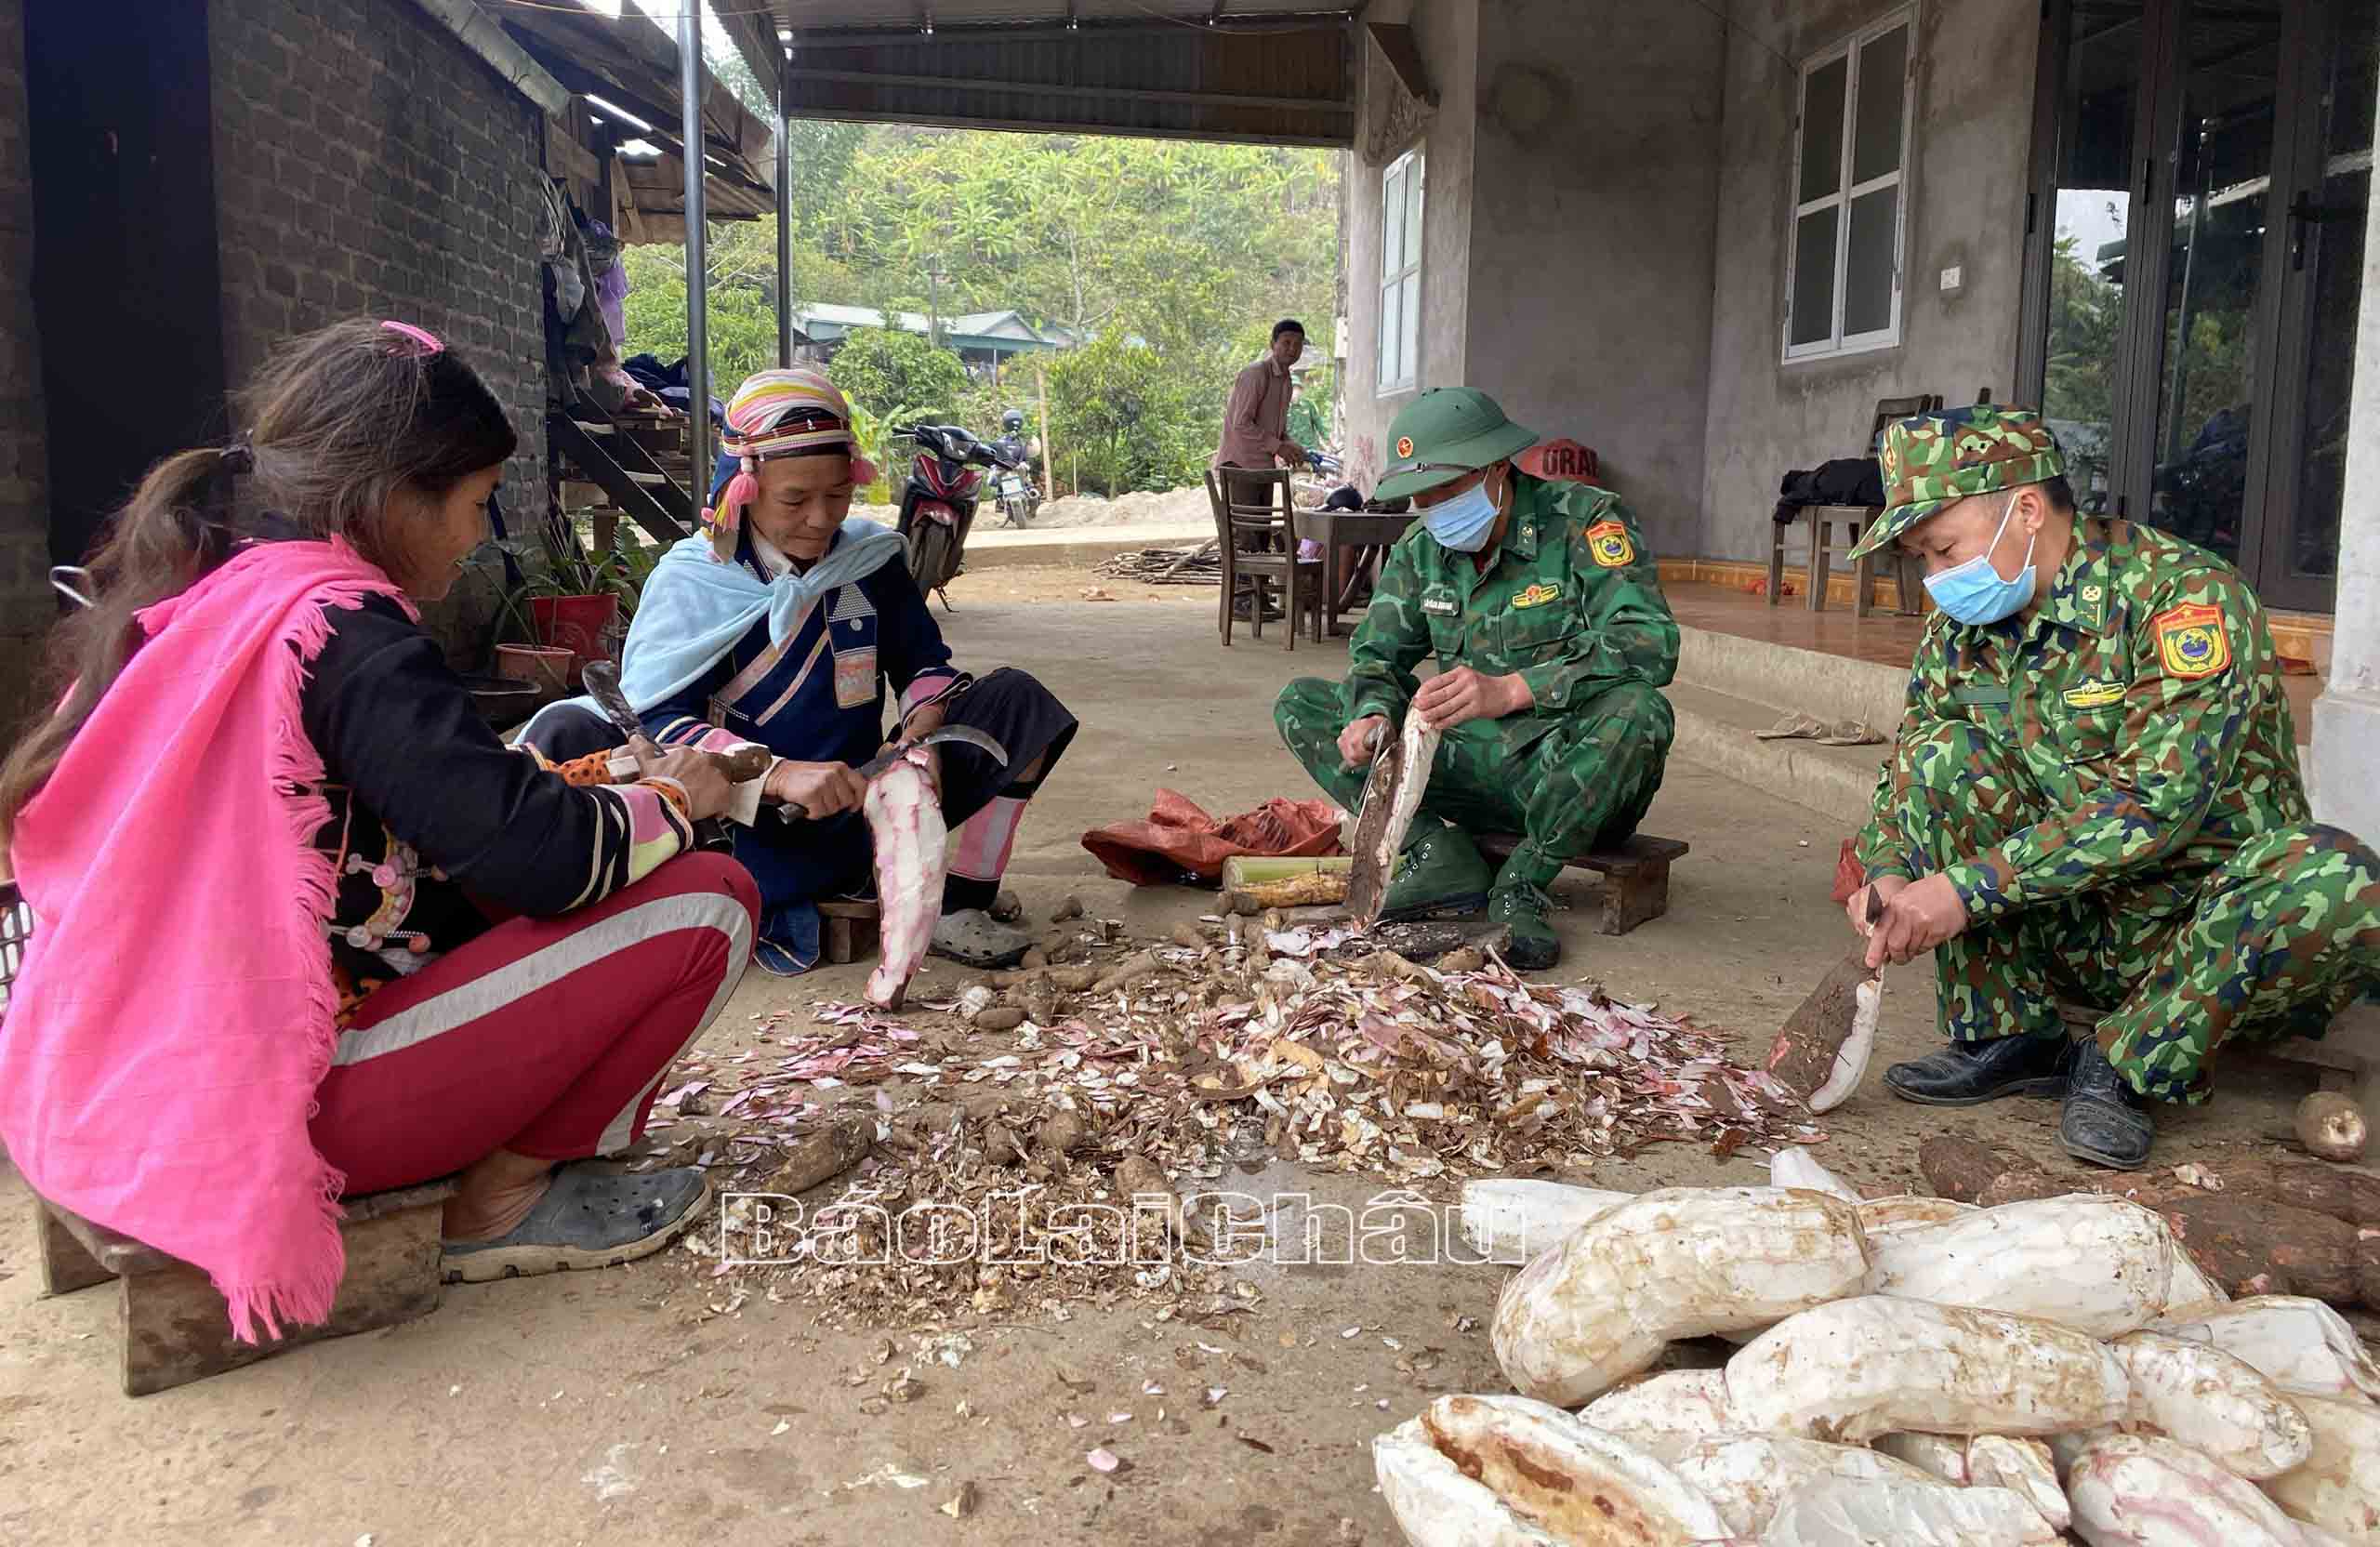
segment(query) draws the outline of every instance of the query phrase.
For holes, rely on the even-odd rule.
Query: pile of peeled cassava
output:
[[[1926,1197],[1863,1200],[1799,1150],[1779,1154],[1768,1187],[1678,1188],[1633,1196],[1526,1180],[1476,1181],[1465,1186],[1461,1228],[1477,1250],[1521,1270],[1505,1284],[1491,1329],[1497,1357],[1518,1395],[1445,1395],[1373,1443],[1380,1488],[1414,1547],[1756,1543],[1770,1547],[1997,1547],[2078,1540],[2096,1547],[2322,1547],[2380,1540],[2380,1373],[2344,1318],[2321,1300],[2271,1295],[2234,1300],[2199,1270],[2160,1214],[2118,1197],[2079,1193],[1983,1208]],[[1677,1368],[1706,1348],[1726,1356],[1713,1368]]]

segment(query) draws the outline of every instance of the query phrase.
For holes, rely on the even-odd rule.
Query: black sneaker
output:
[[[2072,1044],[2063,1037],[2018,1036],[1954,1044],[1923,1058],[1889,1065],[1883,1078],[1887,1090],[1903,1100],[1929,1105],[1965,1106],[2016,1095],[2055,1096],[2064,1092]]]
[[[2136,1170],[2147,1162],[2153,1142],[2153,1120],[2147,1102],[2114,1067],[2094,1039],[2082,1041],[2069,1078],[2059,1127],[2061,1147],[2076,1158],[2115,1170]]]

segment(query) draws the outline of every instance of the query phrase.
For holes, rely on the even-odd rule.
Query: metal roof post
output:
[[[697,507],[707,506],[712,479],[711,425],[708,415],[710,396],[707,353],[707,245],[705,225],[705,149],[704,109],[707,84],[703,60],[701,0],[686,0],[679,26],[684,178],[684,212],[686,267],[687,368],[690,467]]]
[[[778,62],[775,165],[775,199],[777,228],[776,255],[777,271],[775,298],[779,367],[788,367],[793,364],[794,330],[791,290],[792,253],[789,140],[790,101],[789,51],[780,47]]]

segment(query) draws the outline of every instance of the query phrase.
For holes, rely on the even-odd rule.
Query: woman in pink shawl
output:
[[[97,602],[59,628],[56,709],[0,765],[0,840],[38,922],[0,1030],[0,1139],[34,1188],[51,1201],[209,1271],[242,1337],[325,1317],[343,1270],[337,1198],[460,1173],[444,1218],[449,1281],[615,1264],[658,1250],[703,1212],[709,1189],[692,1168],[628,1174],[583,1163],[637,1140],[668,1066],[716,1015],[750,956],[756,891],[732,859],[693,852],[693,824],[724,806],[730,788],[703,754],[678,750],[635,766],[553,769],[491,733],[415,610],[446,592],[465,554],[488,538],[485,509],[517,443],[502,406],[459,355],[412,324],[354,321],[293,341],[251,387],[231,445],[179,454],[151,470],[92,561]]]

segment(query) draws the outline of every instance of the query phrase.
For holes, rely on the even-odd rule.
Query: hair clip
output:
[[[401,335],[419,344],[425,356],[442,353],[445,346],[437,337],[426,330],[414,324],[393,320],[384,320],[379,324],[382,328]]]
[[[218,452],[218,466],[223,472],[235,475],[254,472],[256,463],[251,431],[243,430],[226,446]]]
[[[78,566],[55,566],[49,572],[49,582],[54,588],[82,608],[90,609],[97,605],[96,599],[79,587],[89,587],[93,584],[90,570]]]

